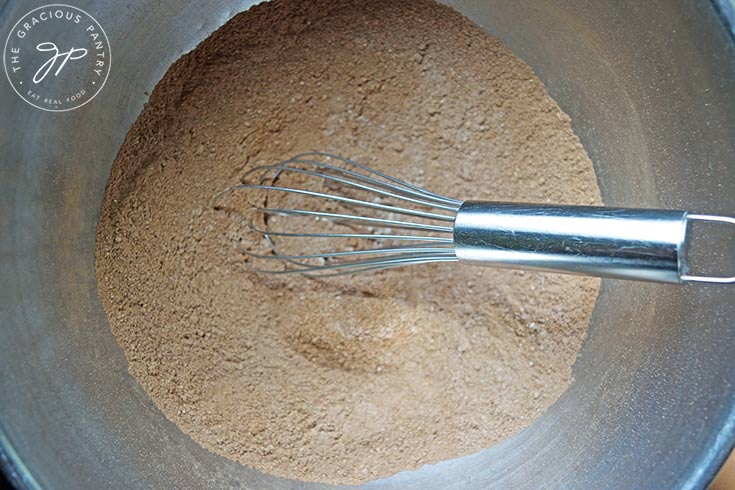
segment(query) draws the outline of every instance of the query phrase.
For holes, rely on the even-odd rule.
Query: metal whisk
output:
[[[244,244],[250,268],[261,272],[275,274],[297,273],[322,276],[372,271],[408,265],[442,262],[456,262],[627,279],[674,283],[693,282],[735,283],[735,277],[716,277],[689,275],[687,261],[687,223],[698,220],[735,225],[732,217],[690,214],[686,211],[464,201],[439,195],[351,160],[326,153],[316,152],[301,154],[277,164],[257,166],[246,173],[239,184],[219,192],[213,199],[213,206],[247,217],[247,230],[259,239]]]

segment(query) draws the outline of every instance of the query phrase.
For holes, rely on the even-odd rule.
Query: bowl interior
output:
[[[125,135],[150,93],[172,62],[252,2],[202,0],[182,6],[173,0],[135,4],[105,0],[76,2],[77,6],[91,12],[108,33],[113,59],[108,83],[92,103],[65,113],[41,112],[22,101],[7,83],[0,83],[0,114],[15,130],[0,131],[3,162],[0,166],[0,367],[0,460],[28,488],[90,489],[103,488],[313,489],[333,487],[274,478],[206,452],[165,419],[126,370],[126,360],[111,335],[97,294],[94,270],[94,233],[107,176]],[[735,300],[730,288],[710,286],[685,287],[606,281],[603,285],[587,338],[575,366],[575,379],[564,396],[531,427],[503,443],[475,454],[364,485],[370,489],[605,488],[674,488],[705,487],[735,441],[735,363],[731,362],[735,335]],[[735,48],[712,5],[693,0],[592,2],[584,0],[454,0],[446,2],[498,37],[536,70],[560,105],[572,117],[577,133],[594,161],[607,205],[675,208],[723,214],[735,213],[735,110]],[[29,9],[17,0],[4,6],[0,20],[4,33]]]

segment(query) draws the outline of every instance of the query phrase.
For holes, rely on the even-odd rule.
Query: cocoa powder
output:
[[[589,204],[601,203],[593,169],[565,114],[556,105],[532,70],[499,42],[453,10],[427,0],[275,0],[238,15],[170,68],[133,126],[113,166],[98,226],[96,264],[100,295],[114,335],[129,360],[130,369],[163,413],[196,441],[214,452],[276,476],[332,483],[358,483],[477,451],[516,433],[551,405],[565,389],[599,288],[595,279],[445,264],[318,280],[262,276],[248,270],[236,245],[243,231],[227,214],[211,209],[210,198],[254,165],[278,162],[302,151],[329,150],[437,192],[462,199]]]

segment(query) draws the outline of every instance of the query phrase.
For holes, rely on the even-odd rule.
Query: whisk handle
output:
[[[454,245],[457,258],[463,262],[503,267],[567,273],[605,277],[671,283],[692,282],[735,282],[735,278],[688,276],[686,256],[688,220],[703,219],[735,224],[732,218],[690,215],[686,211],[576,206],[534,205],[469,201],[462,204],[457,214],[454,229]]]

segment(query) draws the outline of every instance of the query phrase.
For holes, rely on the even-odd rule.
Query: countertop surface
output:
[[[735,490],[735,452],[733,452],[728,459],[710,488],[710,490]]]

